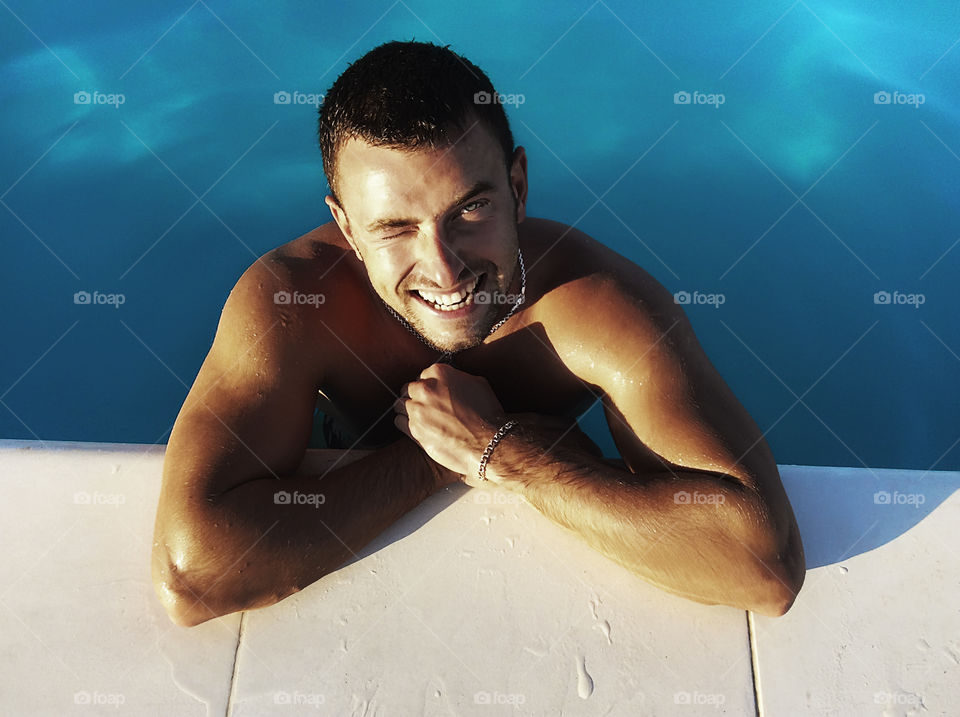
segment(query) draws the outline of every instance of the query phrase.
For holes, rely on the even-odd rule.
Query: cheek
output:
[[[374,257],[369,257],[367,270],[372,283],[388,292],[396,292],[403,293],[402,284],[409,278],[411,267],[405,252],[398,249],[386,249],[380,252]]]

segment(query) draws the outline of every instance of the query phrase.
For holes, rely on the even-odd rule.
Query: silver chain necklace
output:
[[[441,353],[438,363],[449,363],[453,358],[457,352],[444,351],[429,341],[418,332],[401,316],[391,307],[385,302],[383,302],[388,311],[411,333],[421,340],[420,341],[432,349]],[[490,336],[502,326],[515,312],[525,300],[525,269],[522,254],[518,246],[518,256],[521,273],[521,291],[519,299],[514,303],[509,312],[488,331],[485,338]]]

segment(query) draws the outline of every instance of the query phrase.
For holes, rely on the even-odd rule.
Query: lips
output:
[[[454,292],[441,293],[424,290],[415,290],[411,292],[430,307],[439,312],[450,312],[470,306],[473,302],[475,292],[485,275],[480,275],[468,286]]]

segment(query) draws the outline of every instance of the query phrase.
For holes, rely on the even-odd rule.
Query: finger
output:
[[[407,416],[398,414],[394,419],[394,423],[397,428],[406,435],[412,439],[409,429],[409,420]]]
[[[400,415],[407,415],[406,410],[406,398],[401,397],[396,399],[393,405],[394,410]]]

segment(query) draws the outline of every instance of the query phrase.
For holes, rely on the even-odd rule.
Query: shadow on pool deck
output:
[[[881,547],[908,532],[960,488],[960,472],[932,472],[879,469],[861,469],[809,466],[780,466],[781,477],[797,518],[804,546],[807,569],[833,564]]]

